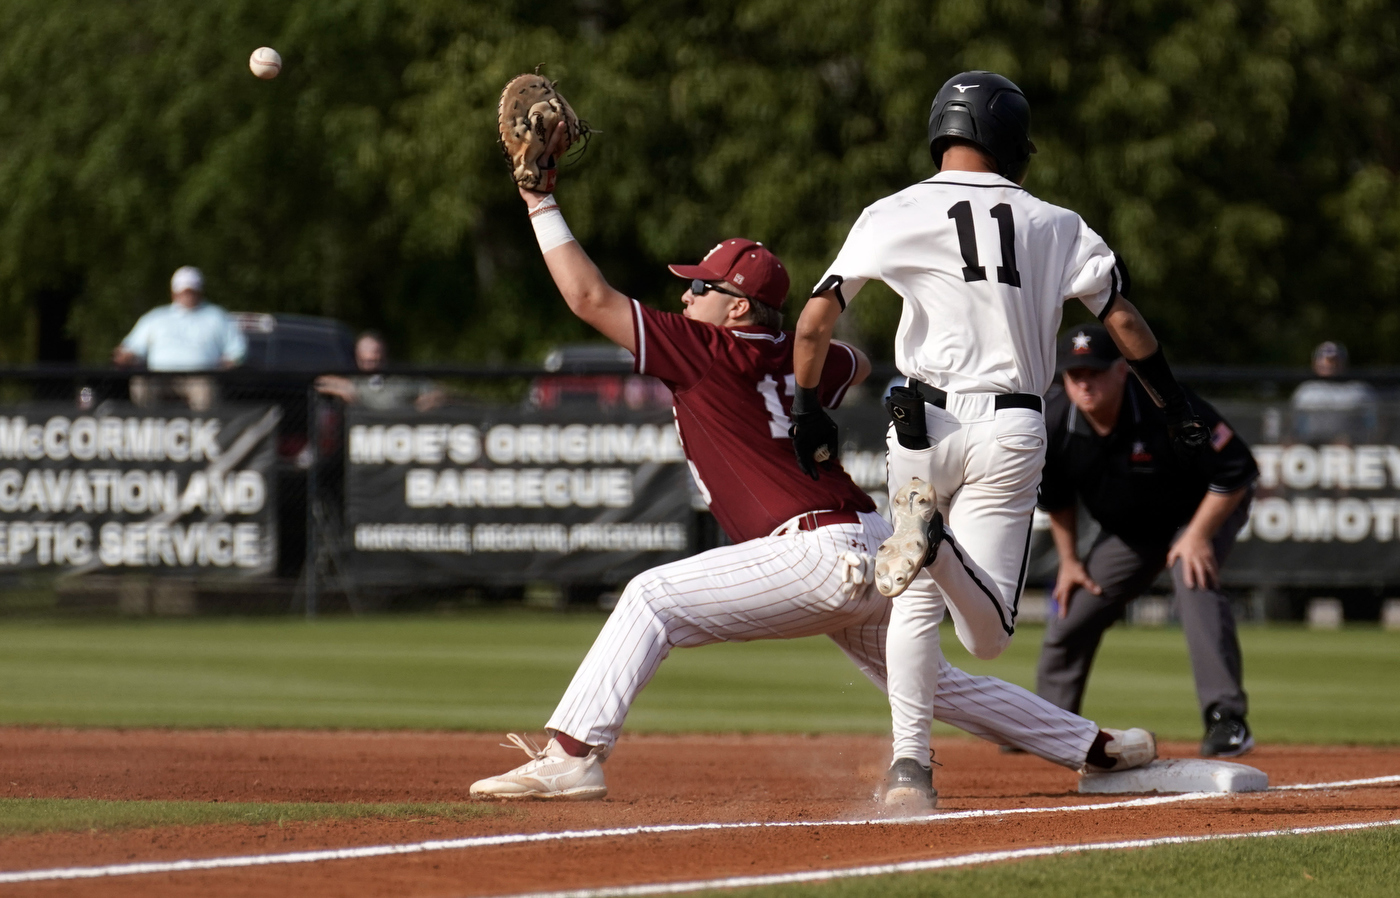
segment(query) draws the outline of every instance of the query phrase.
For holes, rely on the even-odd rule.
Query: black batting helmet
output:
[[[929,122],[930,151],[935,162],[941,166],[942,155],[951,138],[966,140],[980,147],[993,157],[1002,176],[1018,182],[1028,166],[1030,155],[1037,150],[1029,138],[1030,118],[1029,104],[1020,89],[1009,79],[991,72],[972,71],[962,73],[948,80],[939,91],[932,105]]]

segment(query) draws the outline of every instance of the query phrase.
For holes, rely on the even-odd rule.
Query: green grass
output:
[[[0,623],[0,723],[104,726],[168,726],[437,728],[497,731],[541,727],[604,620],[601,615],[511,610],[444,616],[327,619],[309,623],[298,619],[145,620],[94,622],[13,620]],[[887,732],[889,710],[883,698],[826,639],[687,648],[673,653],[628,720],[631,731]],[[1293,627],[1255,627],[1242,630],[1252,726],[1264,741],[1396,743],[1400,737],[1400,635],[1370,626],[1318,633]],[[1105,640],[1087,697],[1085,713],[1108,725],[1144,725],[1169,738],[1198,739],[1201,730],[1182,633],[1176,629],[1114,628]],[[942,642],[952,662],[967,669],[1031,686],[1042,631],[1024,626],[1003,658],[984,663],[966,656],[947,627]]]
[[[760,888],[708,893],[739,898],[1005,898],[1009,896],[1034,896],[1038,898],[1088,898],[1092,896],[1131,896],[1135,898],[1200,898],[1207,895],[1234,898],[1291,898],[1295,896],[1326,896],[1330,898],[1367,898],[1400,895],[1400,830],[1391,827],[1358,833],[1275,837],[1125,851],[1099,852],[935,872],[838,881],[830,884]]]
[[[460,820],[492,815],[499,811],[493,806],[476,803],[243,803],[177,801],[114,801],[75,799],[0,799],[0,836],[59,831],[82,831],[164,826],[211,824],[261,824],[374,818],[421,822],[433,820]]]

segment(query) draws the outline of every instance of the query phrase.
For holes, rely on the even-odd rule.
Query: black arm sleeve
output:
[[[1181,412],[1184,417],[1184,395],[1181,387],[1176,380],[1166,360],[1164,351],[1159,343],[1159,349],[1148,357],[1138,360],[1126,360],[1129,366],[1157,405],[1167,411],[1169,422],[1175,422],[1174,413]]]

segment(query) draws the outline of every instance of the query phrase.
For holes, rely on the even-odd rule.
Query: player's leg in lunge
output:
[[[554,738],[523,767],[472,785],[474,797],[571,797],[553,794],[552,783],[542,782],[537,765],[546,764],[552,776],[571,768],[587,769],[591,778],[602,785],[601,761],[610,753],[632,704],[673,648],[716,643],[817,635],[869,616],[872,604],[881,600],[852,570],[852,558],[858,567],[870,567],[849,551],[852,535],[862,536],[857,524],[760,539],[714,550],[642,573],[630,582],[546,726]]]

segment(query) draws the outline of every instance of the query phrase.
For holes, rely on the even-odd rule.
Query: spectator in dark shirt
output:
[[[1050,394],[1046,417],[1049,443],[1038,504],[1049,513],[1060,564],[1054,595],[1059,608],[1048,624],[1037,676],[1037,694],[1064,709],[1078,713],[1092,661],[1104,631],[1122,617],[1127,603],[1143,593],[1166,566],[1171,568],[1179,615],[1186,635],[1206,729],[1200,752],[1206,756],[1237,757],[1252,748],[1235,623],[1228,598],[1220,591],[1218,573],[1248,515],[1257,468],[1249,448],[1211,406],[1187,390],[1190,403],[1212,433],[1211,448],[1195,459],[1176,456],[1164,417],[1129,370],[1105,329],[1090,325],[1067,332],[1058,350],[1065,391]],[[1103,528],[1083,561],[1077,555],[1077,501]]]
[[[430,380],[399,375],[387,376],[380,372],[388,360],[387,346],[383,337],[376,331],[364,331],[357,339],[355,346],[356,367],[364,374],[358,377],[345,377],[337,375],[323,375],[316,380],[316,389],[323,394],[337,397],[350,405],[356,405],[375,410],[388,410],[412,407],[420,411],[429,411],[443,405],[447,399],[446,393]]]

